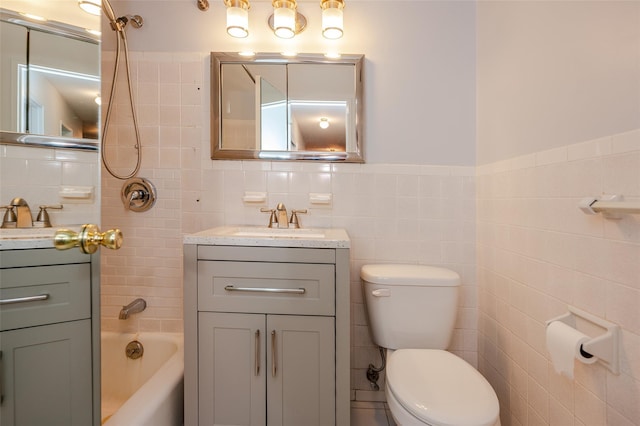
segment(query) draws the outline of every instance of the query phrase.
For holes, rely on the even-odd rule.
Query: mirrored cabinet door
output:
[[[96,150],[99,138],[100,52],[99,36],[92,35],[84,28],[52,20],[36,21],[15,11],[0,8],[0,142],[7,144],[26,144]]]
[[[286,58],[270,53],[258,54],[252,58],[245,58],[233,53],[213,53],[212,54],[212,118],[212,159],[314,160],[329,161],[363,162],[362,115],[363,86],[362,75],[363,55],[348,55],[338,60],[328,60],[317,54],[300,54],[295,58]]]
[[[27,59],[27,29],[22,26],[13,24],[6,22],[0,22],[0,128],[2,130],[13,132],[18,132],[19,116],[25,115],[26,111],[20,114],[18,99],[25,94],[20,92],[18,85],[13,83],[19,81],[19,76],[22,71],[26,73]]]
[[[97,45],[72,38],[38,31],[31,30],[29,41],[29,81],[28,132],[36,134],[69,137],[98,139],[99,106],[94,100],[100,93],[100,75]]]

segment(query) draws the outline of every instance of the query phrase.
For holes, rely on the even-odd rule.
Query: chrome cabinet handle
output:
[[[276,377],[277,370],[276,353],[276,332],[274,329],[271,334],[271,344],[272,366],[272,377]]]
[[[255,335],[255,375],[259,377],[260,369],[260,330],[256,330]]]
[[[232,285],[228,285],[223,288],[227,291],[253,292],[270,293],[278,293],[301,294],[306,294],[306,288],[289,289],[285,288],[265,288],[243,287],[235,287]]]
[[[19,303],[24,303],[37,301],[41,301],[49,299],[49,294],[41,294],[41,295],[21,297],[17,298],[5,299],[0,299],[0,305],[12,304]]]

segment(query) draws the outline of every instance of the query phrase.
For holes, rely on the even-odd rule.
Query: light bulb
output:
[[[327,129],[330,125],[328,118],[322,117],[324,118],[320,118],[319,123],[319,127],[322,129]]]
[[[295,9],[293,9],[286,7],[279,7],[274,10],[274,31],[276,35],[280,38],[286,38],[284,39],[292,38],[295,34],[295,17],[296,13]]]
[[[343,14],[344,2],[341,0],[323,0],[321,4],[322,12],[322,33],[324,38],[331,39],[338,39],[342,37],[343,33]]]
[[[228,34],[234,37],[239,38],[244,38],[248,36],[248,11],[241,7],[227,7],[227,30]]]

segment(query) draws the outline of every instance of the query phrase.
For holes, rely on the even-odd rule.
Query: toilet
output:
[[[499,426],[499,403],[493,388],[479,372],[464,360],[447,351],[455,325],[460,277],[453,271],[444,268],[421,265],[393,264],[373,264],[362,266],[361,273],[365,302],[374,343],[386,349],[387,354],[385,395],[392,415],[398,426]]]

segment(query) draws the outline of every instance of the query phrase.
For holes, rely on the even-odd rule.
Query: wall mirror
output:
[[[98,36],[92,36],[84,29],[54,21],[33,22],[12,11],[0,9],[0,116],[0,142],[92,149],[98,149],[100,107],[96,100],[100,95],[100,48]]]
[[[262,53],[248,58],[234,53],[221,53],[213,52],[211,56],[212,115],[211,122],[212,159],[312,160],[327,161],[363,162],[362,118],[363,98],[363,86],[362,75],[363,55],[344,55],[339,59],[328,59],[319,54],[300,54],[293,58],[286,58],[279,54]]]

